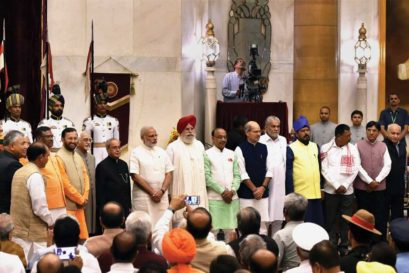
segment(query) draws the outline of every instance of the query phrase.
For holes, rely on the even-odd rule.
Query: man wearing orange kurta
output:
[[[50,211],[53,216],[53,219],[57,219],[61,216],[67,214],[66,207],[66,202],[64,192],[64,181],[69,182],[68,177],[64,169],[64,166],[60,158],[56,157],[55,153],[51,153],[48,161],[45,167],[40,169],[40,171],[46,183],[45,191],[48,207]],[[44,144],[51,150],[53,143],[53,134],[51,128],[44,126],[36,128],[36,141],[40,142]]]
[[[64,191],[66,199],[67,209],[68,214],[76,217],[80,225],[80,239],[88,239],[88,232],[85,218],[84,207],[88,200],[90,184],[89,183],[89,179],[85,165],[82,159],[75,151],[78,141],[78,136],[77,131],[73,128],[67,128],[62,131],[61,137],[63,145],[57,153],[57,157],[61,160],[64,169],[67,175],[69,180],[64,181]]]

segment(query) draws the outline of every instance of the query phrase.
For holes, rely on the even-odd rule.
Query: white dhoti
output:
[[[150,215],[151,219],[152,226],[155,226],[157,222],[169,206],[168,193],[167,190],[162,197],[161,201],[158,203],[153,202],[147,193],[143,191],[134,184],[133,191],[133,196],[132,205],[134,211],[144,211]],[[150,185],[153,189],[157,191],[161,189],[162,183],[151,183]]]
[[[285,192],[285,164],[281,164],[273,167],[273,176],[269,185],[269,195],[268,199],[269,207],[269,221],[273,222],[278,220],[283,222],[284,218],[283,211],[284,206]]]

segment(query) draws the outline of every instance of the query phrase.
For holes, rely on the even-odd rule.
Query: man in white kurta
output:
[[[209,203],[209,210],[212,217],[212,226],[214,231],[221,229],[224,230],[232,230],[237,228],[237,218],[236,216],[240,209],[240,206],[237,193],[241,181],[240,172],[236,155],[232,150],[225,148],[227,140],[227,135],[225,130],[221,128],[217,128],[212,131],[212,139],[214,146],[206,151],[204,160],[205,164],[205,173]]]
[[[271,235],[280,230],[284,219],[283,213],[285,193],[286,158],[287,142],[286,138],[279,135],[280,131],[280,119],[275,116],[270,116],[266,118],[265,127],[265,134],[260,137],[260,143],[267,145],[268,153],[271,159],[272,166],[269,166],[273,173],[271,181],[269,185],[269,218],[271,222]]]
[[[169,157],[167,153],[161,148],[157,146],[157,140],[158,136],[156,130],[152,127],[143,127],[141,130],[141,138],[144,143],[133,150],[130,159],[130,173],[133,181],[134,181],[132,206],[134,211],[143,211],[150,214],[152,226],[154,226],[169,205],[168,194],[168,189],[172,180],[172,173],[174,169]]]
[[[195,134],[196,116],[190,115],[180,119],[177,125],[177,130],[180,135],[177,140],[169,144],[166,150],[174,166],[173,180],[171,190],[171,196],[178,196],[182,194],[199,196],[200,200],[199,206],[208,209],[208,201],[206,189],[204,166],[204,147],[202,143],[196,139]],[[181,212],[176,212],[176,218],[177,218],[182,216]]]

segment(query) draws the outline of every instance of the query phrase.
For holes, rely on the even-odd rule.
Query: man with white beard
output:
[[[270,166],[273,173],[271,182],[269,184],[269,219],[271,222],[271,235],[272,235],[282,228],[281,227],[284,217],[283,213],[285,193],[286,158],[287,142],[285,138],[279,135],[280,131],[280,119],[275,116],[268,116],[265,122],[265,134],[260,137],[260,143],[267,145],[268,153],[272,160],[271,159],[272,166]]]
[[[97,222],[96,205],[96,200],[95,177],[95,157],[90,153],[92,140],[91,136],[87,132],[83,131],[80,134],[77,147],[74,151],[83,158],[86,167],[90,182],[90,189],[88,202],[85,207],[85,213],[87,226],[89,234],[95,234],[97,231],[97,226],[99,223]]]
[[[178,121],[177,130],[179,134],[179,138],[167,146],[167,152],[173,164],[174,168],[173,181],[171,189],[171,196],[174,197],[183,194],[190,196],[199,196],[199,203],[197,206],[208,209],[208,201],[206,187],[204,167],[204,147],[202,143],[196,139],[196,134],[195,130],[196,122],[196,118],[193,114],[182,118]],[[178,218],[182,216],[180,212],[175,216]]]
[[[133,193],[133,210],[138,211],[143,211],[149,214],[153,227],[158,220],[169,206],[168,193],[168,189],[172,180],[173,167],[168,155],[163,149],[157,146],[158,135],[154,127],[148,126],[143,126],[139,134],[144,143],[133,150],[130,159],[130,171],[131,177],[134,182]]]

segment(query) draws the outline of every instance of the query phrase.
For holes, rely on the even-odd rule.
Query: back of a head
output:
[[[111,252],[113,256],[115,262],[128,263],[132,263],[135,258],[137,254],[137,249],[138,245],[136,243],[135,236],[132,232],[128,231],[124,231],[124,232],[118,234],[114,237],[111,248]]]
[[[284,204],[284,215],[289,219],[287,220],[296,221],[301,221],[305,218],[304,217],[308,203],[307,199],[303,196],[297,193],[290,193],[285,197]]]
[[[255,252],[256,251],[260,249],[266,249],[266,244],[262,238],[258,235],[254,234],[250,234],[245,237],[240,243],[239,247],[239,251],[240,261],[242,265],[247,266],[249,265],[250,259],[251,257]]]
[[[371,252],[369,254],[369,261],[374,261],[389,265],[393,267],[395,266],[397,257],[395,250],[386,242],[381,241],[372,246]]]
[[[354,224],[350,223],[349,224],[349,229],[352,235],[357,242],[361,244],[365,244],[369,245],[371,241],[373,236],[372,233]]]
[[[213,260],[210,265],[210,273],[229,273],[241,268],[241,266],[236,257],[229,255],[220,255],[214,259]]]
[[[81,271],[77,266],[73,265],[70,265],[63,267],[57,272],[60,273],[81,273]]]
[[[48,253],[41,257],[37,264],[37,273],[57,273],[63,266],[62,262],[58,256],[53,253]]]
[[[45,145],[45,144],[38,142],[34,142],[28,147],[27,152],[27,158],[30,162],[34,161],[41,155],[43,155],[47,153],[47,148]]]
[[[251,272],[254,273],[273,273],[277,271],[277,258],[273,253],[268,250],[264,249],[260,249],[253,253],[253,254],[250,259],[249,267]]]
[[[405,218],[396,218],[390,222],[390,230],[391,236],[395,245],[398,250],[398,252],[409,252],[409,220]]]
[[[237,215],[238,229],[243,237],[249,234],[258,234],[260,229],[261,219],[259,212],[255,209],[251,207],[248,207],[241,209]]]
[[[101,223],[104,227],[109,229],[116,228],[120,228],[123,223],[124,219],[124,214],[121,205],[115,202],[108,202],[108,203],[104,205],[103,210],[102,208],[100,219],[101,219]]]
[[[178,228],[174,228],[165,234],[162,241],[162,249],[163,257],[171,264],[188,264],[192,261],[196,254],[196,243],[193,237],[189,232],[184,229]]]
[[[146,241],[148,239],[151,233],[152,229],[152,225],[150,216],[145,212],[141,211],[134,211],[126,218],[125,225],[127,231],[136,232],[140,233],[142,229],[143,235],[144,233],[146,237]]]
[[[8,240],[9,238],[9,236],[14,227],[11,216],[9,214],[5,213],[1,213],[0,216],[0,241]]]
[[[340,266],[340,258],[338,254],[337,248],[328,240],[323,240],[313,246],[309,254],[309,259],[311,267],[317,266],[318,265],[326,269],[329,269],[335,267]]]
[[[212,228],[212,218],[210,214],[205,208],[199,207],[190,212],[187,219],[187,223],[186,230],[196,239],[203,239],[207,238],[208,235]]]
[[[167,268],[164,268],[160,263],[156,263],[150,262],[144,264],[139,268],[138,273],[165,273],[167,272]]]
[[[65,217],[57,219],[54,226],[54,241],[57,247],[70,247],[77,246],[79,241],[79,238],[80,230],[78,222],[71,216],[65,216]]]

